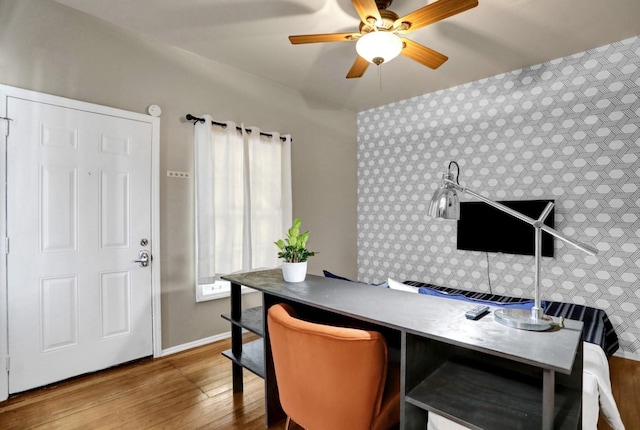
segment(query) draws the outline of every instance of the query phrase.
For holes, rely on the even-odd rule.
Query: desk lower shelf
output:
[[[421,409],[431,411],[474,428],[540,429],[542,421],[542,379],[523,375],[505,374],[504,369],[495,368],[476,362],[459,361],[451,360],[444,363],[407,394],[405,401]],[[581,412],[581,391],[558,385],[555,392],[555,429],[577,429]]]
[[[264,357],[264,343],[262,338],[250,342],[242,344],[242,352],[240,356],[234,355],[231,349],[223,351],[222,354],[231,360],[235,363],[252,372],[263,379],[265,378]]]
[[[262,306],[259,306],[247,309],[242,312],[239,320],[233,320],[230,314],[222,314],[221,317],[235,325],[254,333],[260,336],[264,336],[263,311]]]

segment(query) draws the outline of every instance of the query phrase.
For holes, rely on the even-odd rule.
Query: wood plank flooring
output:
[[[146,359],[13,396],[8,400],[0,403],[0,429],[173,429],[221,429],[264,430],[263,380],[245,370],[245,392],[236,394],[232,393],[230,361],[221,355],[222,350],[230,348],[230,340],[226,340],[158,359]],[[640,362],[613,357],[611,361],[611,377],[614,394],[627,430],[640,429]],[[284,421],[273,426],[269,430],[284,430]],[[600,429],[609,429],[603,425]]]
[[[610,378],[612,385],[612,391],[620,412],[621,418],[625,426],[626,430],[640,429],[640,362],[616,357],[610,358]],[[608,426],[599,426],[599,429],[608,430]]]

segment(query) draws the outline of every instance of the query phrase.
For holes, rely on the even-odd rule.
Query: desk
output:
[[[285,418],[279,402],[266,322],[266,310],[274,304],[283,302],[293,305],[302,319],[378,330],[384,334],[391,349],[398,348],[401,366],[401,430],[426,429],[428,411],[432,411],[469,427],[481,429],[576,429],[581,427],[582,363],[581,322],[566,320],[564,329],[542,332],[532,332],[514,329],[498,324],[490,314],[477,321],[466,320],[463,312],[470,307],[469,303],[388,289],[311,275],[302,283],[285,283],[279,269],[234,274],[222,277],[232,283],[231,314],[222,316],[232,322],[232,349],[223,353],[233,361],[234,391],[242,391],[242,369],[246,368],[265,379],[265,410],[267,426]],[[263,306],[241,312],[241,284],[263,292]],[[244,327],[264,338],[242,345],[241,331]]]

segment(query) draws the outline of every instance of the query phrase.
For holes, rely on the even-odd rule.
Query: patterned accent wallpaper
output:
[[[460,164],[460,183],[493,200],[555,199],[555,227],[565,234],[599,249],[596,258],[555,239],[555,258],[542,258],[541,298],[605,308],[618,334],[623,354],[640,357],[640,51],[640,38],[636,37],[596,49],[475,82],[360,112],[358,118],[358,276],[363,282],[382,282],[389,277],[399,280],[416,280],[441,285],[515,296],[534,297],[534,257],[456,250],[457,222],[432,219],[427,216],[428,203],[451,159]],[[474,201],[473,197],[461,196],[461,201]]]

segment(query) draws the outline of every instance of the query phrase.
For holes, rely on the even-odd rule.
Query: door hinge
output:
[[[13,119],[6,117],[0,117],[0,120],[3,120],[3,126],[1,127],[3,131],[3,133],[5,137],[9,135],[9,121],[13,121]]]
[[[10,357],[8,354],[6,357],[6,371],[9,372],[10,370]]]
[[[9,238],[7,237],[5,237],[5,247],[4,245],[5,250],[5,254],[8,254],[9,252]]]

